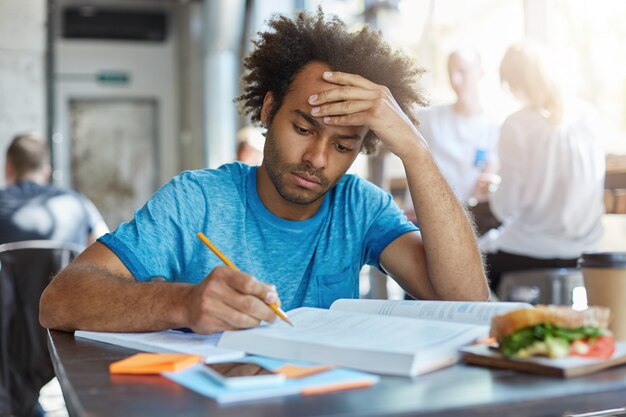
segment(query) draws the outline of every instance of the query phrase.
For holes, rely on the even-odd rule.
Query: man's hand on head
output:
[[[260,282],[252,276],[225,266],[220,266],[215,268],[203,281],[192,289],[192,298],[188,307],[188,321],[192,330],[198,333],[210,333],[232,329],[248,328],[258,326],[261,321],[273,322],[276,316],[267,303],[274,303],[280,306],[280,301],[274,286]]]
[[[359,75],[333,71],[327,71],[322,74],[324,80],[337,85],[337,88],[332,88],[318,93],[309,98],[309,104],[313,106],[311,113],[314,117],[321,118],[325,124],[340,126],[365,126],[374,132],[378,137],[394,154],[402,159],[415,150],[427,150],[428,147],[424,139],[400,107],[387,87],[376,84]]]

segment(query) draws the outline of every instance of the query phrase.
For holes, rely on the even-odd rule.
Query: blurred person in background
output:
[[[508,117],[501,128],[498,149],[501,183],[489,200],[491,211],[503,224],[497,229],[492,230],[481,238],[481,249],[487,253],[487,266],[492,290],[496,290],[502,274],[509,271],[540,268],[574,267],[581,252],[594,249],[602,236],[603,195],[605,167],[605,156],[600,138],[598,117],[591,105],[575,98],[566,97],[537,46],[526,43],[510,46],[501,61],[500,72],[501,81],[522,105],[521,109]]]
[[[418,113],[420,123],[419,130],[427,141],[434,159],[461,202],[468,202],[473,198],[477,198],[478,184],[490,178],[481,174],[495,172],[497,167],[496,143],[498,138],[498,125],[486,115],[480,96],[480,83],[483,76],[483,70],[480,55],[474,49],[457,49],[448,56],[448,71],[450,84],[456,96],[456,101],[451,104],[433,106]],[[481,195],[480,201],[485,200]]]
[[[260,165],[263,159],[263,150],[265,139],[261,130],[254,126],[247,126],[240,129],[237,133],[237,141],[236,160],[240,161],[252,166]]]
[[[95,206],[84,196],[74,191],[62,189],[49,183],[51,168],[49,162],[49,149],[43,138],[33,132],[16,136],[8,147],[5,165],[6,188],[0,190],[0,244],[28,240],[51,240],[75,243],[83,248],[92,243],[99,237],[108,232],[108,228]]]
[[[497,166],[496,142],[498,138],[499,126],[486,114],[480,98],[480,83],[484,73],[480,56],[475,49],[464,48],[453,51],[449,56],[447,65],[450,84],[456,96],[456,101],[451,104],[434,106],[418,113],[420,124],[418,129],[427,141],[433,157],[439,168],[460,201],[465,204],[472,206],[486,201],[490,187],[499,180],[495,173]],[[407,193],[405,204],[408,216],[414,219],[414,212],[410,197]]]

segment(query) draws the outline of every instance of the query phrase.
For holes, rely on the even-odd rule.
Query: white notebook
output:
[[[156,332],[134,333],[119,333],[84,331],[75,331],[74,336],[82,338],[127,347],[141,351],[157,353],[177,353],[198,354],[205,358],[206,362],[219,362],[239,359],[245,355],[244,351],[218,347],[216,346],[221,334],[203,335],[172,330]]]

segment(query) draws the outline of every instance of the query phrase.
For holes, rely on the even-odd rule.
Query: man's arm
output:
[[[416,152],[415,156],[406,155],[403,160],[408,184],[420,229],[420,233],[414,232],[403,235],[390,244],[381,254],[381,266],[411,294],[421,299],[472,300],[485,300],[488,296],[488,289],[484,273],[482,259],[471,224],[464,209],[439,171],[426,149],[426,153]]]
[[[42,295],[40,302],[40,322],[43,327],[72,331],[78,329],[100,331],[149,331],[183,327],[188,327],[199,333],[209,333],[228,329],[254,327],[262,320],[273,322],[275,315],[265,302],[279,302],[275,288],[260,282],[246,274],[227,267],[216,267],[199,285],[164,282],[138,282],[115,254],[103,244],[96,242],[82,253],[77,259],[54,278]]]
[[[327,81],[337,84],[337,88],[321,92],[309,103],[320,108],[313,116],[322,118],[323,122],[330,125],[355,126],[368,126],[390,150],[402,160],[421,233],[408,233],[395,240],[381,253],[381,265],[409,292],[417,298],[483,300],[488,298],[488,288],[484,273],[482,260],[473,229],[464,209],[435,165],[424,139],[398,105],[388,89],[357,75],[338,72],[325,72],[322,77]]]

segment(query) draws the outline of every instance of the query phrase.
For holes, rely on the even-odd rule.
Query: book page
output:
[[[294,324],[294,328],[282,323],[262,330],[265,334],[286,339],[294,339],[310,343],[337,345],[366,349],[414,352],[434,348],[440,348],[447,343],[474,326],[460,325],[453,323],[434,323],[429,321],[404,318],[390,318],[359,313],[307,308],[301,308],[292,311],[290,318]],[[482,329],[485,334],[487,329]]]
[[[458,323],[385,316],[342,311],[311,308],[298,308],[289,312],[294,328],[278,321],[272,325],[240,331],[225,331],[217,346],[244,350],[249,353],[287,359],[301,360],[350,367],[367,371],[400,375],[414,374],[417,365],[427,369],[427,364],[449,359],[445,363],[453,363],[458,358],[458,348],[488,334],[488,327]]]
[[[449,321],[461,323],[468,323],[489,326],[493,316],[513,310],[533,307],[529,304],[513,302],[476,302],[458,301],[386,300],[373,300],[341,299],[334,302],[330,308],[334,310],[338,310],[380,315],[418,318],[426,320]]]

